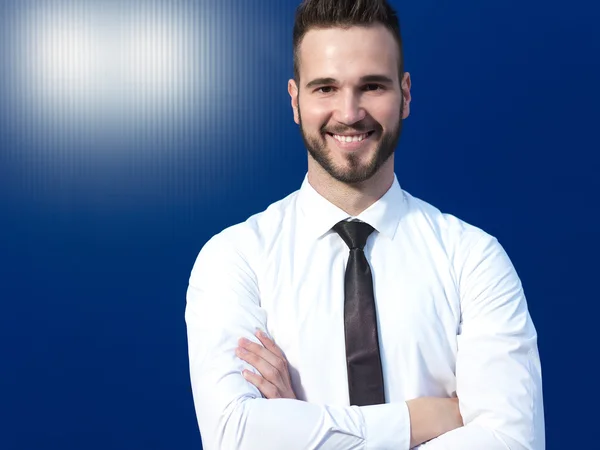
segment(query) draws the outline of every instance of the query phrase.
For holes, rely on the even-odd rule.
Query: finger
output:
[[[265,347],[281,359],[286,359],[282,351],[268,335],[264,332],[258,329],[255,335]]]
[[[245,379],[259,389],[259,390],[267,399],[280,398],[279,392],[275,386],[263,377],[245,369],[242,373]]]
[[[270,364],[274,366],[279,372],[282,379],[289,378],[289,372],[288,367],[287,360],[283,352],[267,334],[261,330],[257,330],[256,335],[266,349],[276,356],[277,360],[269,360]]]
[[[270,364],[273,367],[279,369],[283,368],[283,366],[281,358],[268,349],[261,345],[244,338],[240,338],[239,343],[240,347],[260,357]]]
[[[279,383],[281,379],[280,371],[268,361],[263,358],[263,356],[250,351],[242,347],[238,347],[236,350],[236,355],[241,359],[245,361],[255,368],[265,378],[270,382],[274,384]],[[257,346],[263,348],[264,352],[270,353],[261,346]],[[270,355],[274,358],[274,355]]]
[[[259,356],[247,350],[242,347],[238,347],[236,350],[236,354],[239,358],[248,363],[258,370],[260,369],[256,366],[259,366],[266,364],[266,362]]]

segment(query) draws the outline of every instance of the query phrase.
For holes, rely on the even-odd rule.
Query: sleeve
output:
[[[241,251],[221,234],[214,237],[204,246],[193,267],[189,282],[185,315],[187,330],[191,382],[195,408],[203,445],[206,450],[230,449],[251,450],[366,449],[408,449],[410,444],[410,422],[407,405],[403,403],[379,405],[365,407],[320,405],[289,399],[264,399],[257,388],[245,380],[241,374],[243,369],[256,370],[235,355],[238,339],[242,337],[258,342],[253,333],[258,327],[266,331],[267,314],[260,304],[257,277]]]
[[[537,343],[537,334],[531,319],[520,280],[508,256],[495,238],[481,232],[475,242],[467,247],[457,273],[459,281],[461,304],[461,323],[459,331],[456,367],[457,393],[461,413],[465,426],[445,434],[423,445],[423,450],[480,450],[543,450],[545,446],[541,369]]]

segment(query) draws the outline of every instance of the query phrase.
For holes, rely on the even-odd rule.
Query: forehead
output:
[[[398,75],[399,51],[398,45],[391,32],[381,25],[373,25],[368,27],[356,26],[345,28],[338,28],[312,29],[307,32],[300,45],[299,50],[300,75],[303,80],[309,81],[313,78],[326,77],[350,81],[374,73],[386,75],[393,79],[397,79]]]

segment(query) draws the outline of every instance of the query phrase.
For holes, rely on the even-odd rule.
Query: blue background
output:
[[[201,444],[193,408],[188,371],[184,308],[188,276],[199,249],[214,233],[255,213],[299,187],[306,170],[306,154],[292,117],[286,85],[291,73],[291,32],[296,0],[174,2],[193,20],[204,23],[205,52],[186,56],[204,59],[206,83],[190,107],[172,104],[186,113],[177,121],[157,120],[139,127],[134,134],[104,134],[85,128],[52,133],[32,121],[15,92],[14,14],[25,2],[4,0],[0,7],[0,274],[0,449],[199,449]],[[597,337],[599,246],[598,220],[599,80],[598,2],[543,0],[501,2],[423,0],[391,2],[400,12],[405,48],[405,64],[413,79],[413,103],[397,153],[396,170],[403,189],[495,235],[508,252],[522,280],[537,330],[543,369],[548,449],[587,447],[594,442],[597,418]],[[140,15],[149,3],[138,2]]]

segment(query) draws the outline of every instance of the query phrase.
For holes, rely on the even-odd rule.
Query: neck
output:
[[[311,186],[322,196],[330,202],[347,213],[352,216],[357,216],[382,197],[389,189],[392,185],[394,180],[394,154],[389,158],[371,178],[362,182],[358,183],[349,184],[338,181],[332,177],[309,155],[308,174],[308,180]]]

